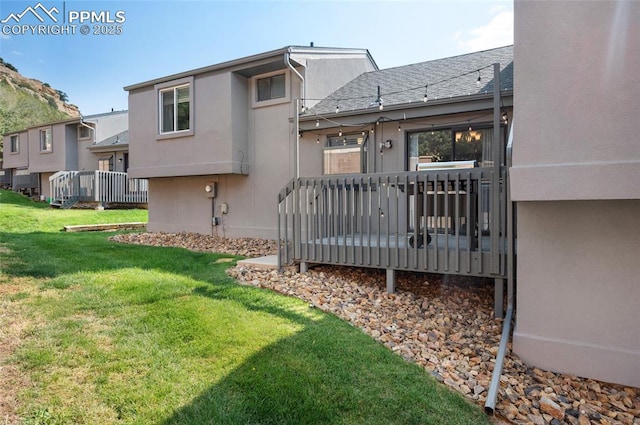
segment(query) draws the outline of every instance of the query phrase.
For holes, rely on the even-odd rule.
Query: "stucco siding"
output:
[[[640,238],[640,200],[622,201],[594,201],[526,202],[518,204],[518,290],[517,323],[514,335],[514,349],[525,361],[547,369],[640,387],[640,308],[640,263],[638,259],[638,242]]]
[[[514,95],[516,106],[516,133],[511,185],[514,200],[575,199],[640,199],[640,134],[637,117],[640,110],[640,32],[640,3],[626,1],[606,2],[577,2],[515,1],[515,42],[514,53],[516,68]]]
[[[149,201],[149,219],[148,230],[154,232],[192,232],[210,235],[241,237],[258,237],[272,239],[276,238],[274,225],[276,214],[276,203],[275,194],[271,197],[271,191],[259,191],[246,176],[231,175],[227,176],[203,176],[168,178],[154,178],[149,181],[150,196]],[[217,196],[210,199],[204,189],[206,184],[217,183]],[[221,208],[222,203],[227,203],[229,213],[223,214]],[[218,217],[219,226],[212,226],[212,217]]]
[[[34,173],[45,172],[53,172],[65,169],[66,163],[66,134],[64,125],[53,125],[29,129],[29,163],[28,167],[29,171]],[[40,131],[51,127],[52,141],[52,146],[51,151],[40,151]]]
[[[29,163],[29,135],[27,131],[22,131],[17,133],[11,133],[14,135],[18,135],[19,139],[19,148],[18,152],[10,152],[10,135],[4,136],[3,140],[3,169],[14,169],[27,167]]]
[[[640,265],[639,259],[640,221],[640,136],[637,117],[640,110],[640,29],[640,4],[636,2],[558,2],[517,0],[515,4],[514,167],[510,170],[512,199],[517,201],[517,323],[514,335],[514,351],[529,364],[555,371],[640,387]]]
[[[290,120],[295,114],[295,99],[302,96],[303,85],[300,79],[285,63],[285,50],[276,55],[249,62],[240,61],[229,67],[214,67],[180,74],[174,78],[192,81],[193,135],[169,138],[158,137],[156,113],[158,109],[157,87],[170,85],[173,80],[162,79],[129,88],[129,127],[131,160],[130,177],[150,178],[149,211],[149,231],[187,231],[236,237],[251,237],[276,238],[277,208],[276,196],[282,187],[295,175],[297,167],[295,124]],[[312,92],[321,97],[329,94],[344,82],[375,66],[363,51],[349,56],[340,51],[325,61],[326,53],[319,54],[302,52],[290,55],[296,71],[304,76],[307,98]],[[285,72],[286,82],[286,97],[258,102],[255,89],[257,79]],[[217,181],[218,192],[214,202],[205,195],[204,185]],[[311,160],[319,167],[322,163],[321,154],[315,159],[308,159],[301,149],[301,163]],[[224,202],[228,207],[228,213],[223,215],[219,207]],[[220,226],[211,226],[214,215],[220,222]]]
[[[45,173],[41,173],[39,174],[40,184],[40,196],[45,198],[45,199],[51,195],[50,187],[49,182],[49,177],[50,177],[55,173],[49,172]]]
[[[306,75],[313,83],[307,85],[305,97],[311,99],[304,105],[309,108],[313,107],[319,100],[324,98],[332,93],[335,89],[344,85],[360,74],[376,70],[371,62],[355,58],[345,58],[338,61],[329,58],[312,60],[306,61],[306,67],[305,71]]]
[[[247,78],[227,72],[220,73],[199,75],[194,78],[190,94],[193,98],[193,134],[162,138],[158,137],[157,120],[157,91],[152,88],[136,90],[130,93],[129,100],[133,116],[129,124],[130,130],[132,162],[130,172],[133,177],[154,177],[236,173],[240,173],[241,161],[246,160],[247,140]]]
[[[78,150],[77,125],[66,125],[65,128],[65,163],[64,170],[78,170]]]

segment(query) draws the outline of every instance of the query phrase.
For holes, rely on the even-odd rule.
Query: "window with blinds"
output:
[[[47,128],[45,129],[41,129],[39,133],[40,145],[40,151],[43,152],[51,152],[52,150],[52,135],[51,128]]]

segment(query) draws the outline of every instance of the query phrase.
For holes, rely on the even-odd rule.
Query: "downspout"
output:
[[[86,124],[84,121],[84,119],[81,115],[79,124],[84,127],[88,128],[93,134],[92,143],[95,143],[95,128]]]
[[[291,48],[290,46],[285,54],[285,63],[290,70],[300,79],[301,89],[300,87],[301,95],[296,99],[295,106],[295,131],[296,143],[295,147],[296,155],[296,159],[295,178],[298,178],[300,175],[300,154],[299,150],[300,146],[300,139],[299,132],[300,128],[299,124],[300,104],[300,97],[302,100],[304,105],[305,96],[306,88],[306,82],[303,76],[293,66],[290,61]]]
[[[505,356],[510,335],[514,309],[514,280],[515,276],[514,269],[515,246],[514,229],[514,212],[510,192],[510,180],[508,174],[512,164],[513,132],[513,122],[510,129],[509,137],[506,149],[506,160],[507,174],[505,192],[506,190],[507,215],[506,219],[507,231],[507,304],[506,318],[504,318],[502,334],[491,381],[488,392],[485,404],[485,412],[489,414],[493,414],[495,410],[500,380]]]

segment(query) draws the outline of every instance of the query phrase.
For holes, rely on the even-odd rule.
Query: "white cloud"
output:
[[[12,51],[10,52],[14,55],[22,56],[22,52],[16,51]]]
[[[463,33],[456,33],[455,38],[458,42],[459,46],[470,51],[478,51],[513,44],[513,11],[503,11],[498,12],[487,25],[481,26]]]
[[[0,35],[0,39],[4,40],[8,40],[11,39],[10,35],[4,34],[4,33]]]

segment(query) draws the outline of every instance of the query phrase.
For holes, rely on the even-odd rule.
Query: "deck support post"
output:
[[[395,270],[393,269],[386,269],[386,283],[387,293],[390,294],[395,293]]]
[[[306,274],[308,270],[308,263],[306,262],[300,262],[299,267],[299,272],[302,274]]]
[[[504,310],[503,306],[504,300],[504,279],[500,278],[496,278],[494,281],[494,318],[502,319],[504,316]]]

